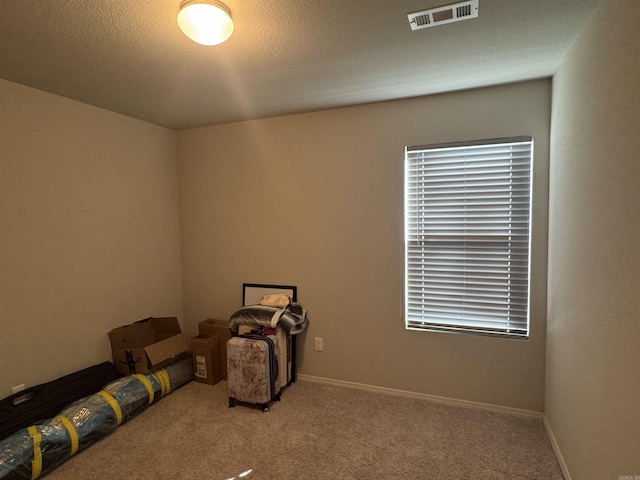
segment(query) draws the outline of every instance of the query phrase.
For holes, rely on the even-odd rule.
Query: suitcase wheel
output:
[[[264,404],[263,403],[262,408],[263,413],[268,413],[270,410],[269,406],[267,405],[269,404]]]
[[[231,408],[235,407],[236,401],[236,399],[232,397],[229,397],[228,405],[230,409]]]

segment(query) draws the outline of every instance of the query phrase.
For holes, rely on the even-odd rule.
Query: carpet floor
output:
[[[541,419],[440,404],[422,400],[300,381],[283,391],[281,402],[275,403],[267,415],[258,409],[237,406],[231,409],[227,405],[227,384],[223,381],[214,386],[191,382],[165,398],[93,446],[78,454],[47,476],[47,480],[134,479],[138,480],[189,479],[235,480],[300,479],[386,479],[563,480],[562,474]]]

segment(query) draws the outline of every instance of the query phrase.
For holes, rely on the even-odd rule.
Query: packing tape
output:
[[[42,463],[41,440],[41,435],[38,430],[36,426],[31,426],[27,428],[29,434],[33,440],[33,458],[31,470],[31,479],[34,480],[38,478],[41,474],[42,470]]]
[[[153,403],[154,399],[154,390],[152,385],[148,378],[141,374],[134,374],[133,376],[143,384],[148,393],[149,400],[148,402],[150,406]]]
[[[103,390],[99,392],[99,395],[103,397],[111,407],[115,414],[116,420],[118,426],[122,423],[122,412],[120,407],[115,398],[106,391]]]
[[[65,428],[69,434],[70,438],[70,456],[72,456],[78,451],[79,445],[79,438],[77,432],[75,428],[68,418],[62,415],[55,416],[62,424]]]

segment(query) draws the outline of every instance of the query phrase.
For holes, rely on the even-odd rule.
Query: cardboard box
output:
[[[222,378],[222,367],[220,353],[220,336],[217,334],[199,334],[198,336],[189,338],[189,345],[193,355],[194,375],[194,380],[201,383],[214,384],[218,383]]]
[[[220,356],[220,363],[222,370],[222,377],[225,381],[227,378],[227,351],[226,346],[227,342],[231,337],[231,331],[229,327],[229,320],[208,319],[199,323],[199,334],[210,335],[219,334]]]
[[[118,373],[125,375],[130,374],[129,363],[135,364],[135,373],[148,373],[154,370],[161,368],[182,354],[189,351],[187,339],[182,333],[177,318],[173,317],[154,318],[152,317],[121,327],[113,329],[108,333],[111,344],[114,364]]]

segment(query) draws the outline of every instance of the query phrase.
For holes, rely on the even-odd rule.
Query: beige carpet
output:
[[[270,413],[241,406],[228,409],[226,381],[213,386],[191,382],[162,400],[103,440],[77,455],[47,476],[47,480],[136,479],[249,479],[387,479],[562,480],[562,474],[540,419],[437,404],[426,401],[299,381],[283,392],[282,401],[274,404]]]

